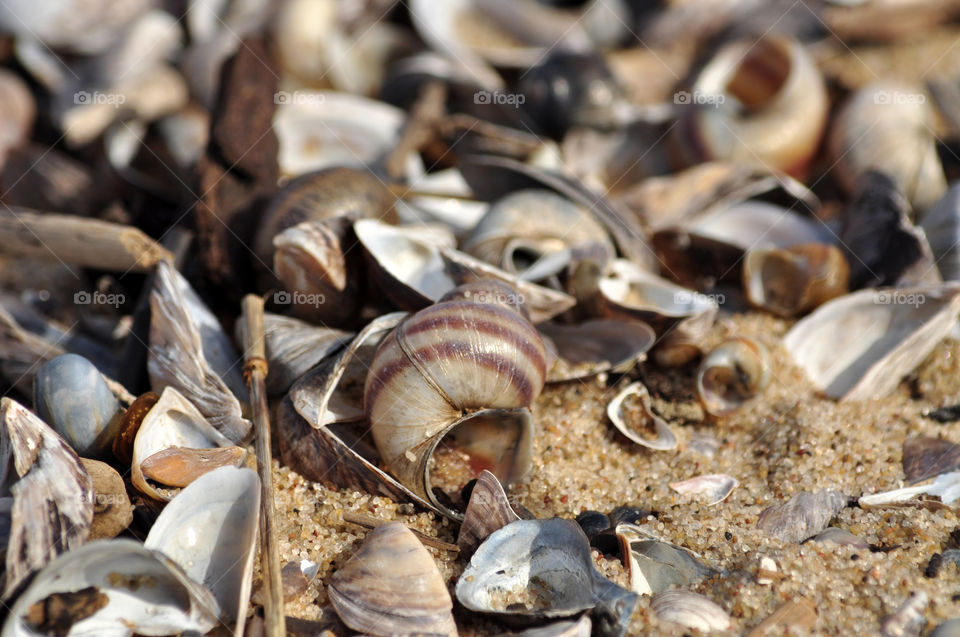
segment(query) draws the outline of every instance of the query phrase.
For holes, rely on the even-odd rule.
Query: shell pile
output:
[[[950,0],[821,0],[809,2],[722,0],[215,0],[6,0],[0,7],[0,529],[2,636],[280,634],[276,603],[285,599],[288,634],[599,636],[699,633],[771,634],[868,632],[887,635],[957,634],[960,599],[947,591],[960,545],[960,158],[960,3]],[[261,336],[239,318],[251,294],[266,303]],[[256,464],[273,444],[279,462]]]

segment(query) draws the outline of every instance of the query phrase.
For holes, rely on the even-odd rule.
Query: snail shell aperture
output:
[[[454,518],[460,515],[438,500],[431,486],[429,461],[442,442],[467,455],[467,461],[474,475],[487,468],[506,484],[524,477],[531,464],[532,418],[527,407],[538,397],[544,385],[547,365],[547,350],[536,330],[527,319],[502,302],[490,303],[443,298],[440,302],[417,313],[405,320],[381,343],[373,359],[365,385],[364,404],[376,446],[389,469],[401,483]]]

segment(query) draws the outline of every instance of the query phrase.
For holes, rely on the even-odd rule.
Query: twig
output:
[[[148,271],[160,260],[173,258],[168,250],[135,227],[72,215],[54,214],[41,214],[20,210],[8,210],[0,211],[0,253],[52,260],[57,259],[66,263],[112,271]]]
[[[258,470],[261,486],[261,513],[260,517],[261,565],[266,601],[264,611],[267,637],[284,637],[286,633],[280,561],[277,543],[275,511],[273,502],[272,459],[270,445],[270,424],[266,393],[266,378],[268,370],[265,355],[263,315],[264,309],[264,300],[256,295],[247,295],[242,302],[243,320],[244,372],[249,389],[256,438],[255,443]]]
[[[348,511],[343,511],[343,517],[344,521],[368,528],[375,528],[389,521],[376,518],[359,513]],[[421,541],[424,544],[440,549],[455,552],[459,552],[460,548],[457,545],[445,542],[436,538],[424,534],[414,529],[410,529]]]
[[[404,175],[407,157],[410,153],[418,151],[428,145],[436,136],[439,124],[444,116],[447,93],[446,87],[441,81],[433,81],[424,85],[416,101],[413,105],[397,145],[385,159],[386,172],[393,178],[399,178]]]

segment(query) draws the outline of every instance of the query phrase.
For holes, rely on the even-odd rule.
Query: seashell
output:
[[[251,423],[242,417],[240,400],[247,401],[247,395],[237,362],[239,358],[216,318],[202,302],[183,277],[168,262],[160,262],[157,266],[154,287],[150,295],[151,316],[148,367],[152,387],[157,392],[168,386],[181,391],[214,426],[235,443],[242,443],[249,437],[252,427]]]
[[[902,462],[906,479],[911,483],[916,483],[956,469],[960,468],[960,446],[945,439],[926,436],[912,436],[904,441],[902,453]]]
[[[8,398],[0,398],[0,462],[5,467],[4,488],[13,498],[11,513],[12,522],[5,560],[4,599],[9,599],[35,571],[43,568],[61,553],[73,550],[82,545],[89,535],[94,512],[94,493],[92,481],[75,453],[56,433],[20,404]],[[15,473],[10,471],[11,460]]]
[[[897,186],[888,176],[878,172],[868,171],[859,178],[852,204],[844,213],[839,239],[847,254],[851,269],[850,280],[852,289],[893,285],[900,287],[925,283],[935,284],[940,282],[931,251],[923,232],[912,225],[909,219],[909,205]]]
[[[595,536],[611,528],[611,522],[608,516],[598,511],[587,510],[577,515],[575,519],[592,543]]]
[[[154,392],[147,392],[131,402],[130,406],[123,414],[120,426],[112,444],[112,451],[115,458],[124,466],[131,465],[134,444],[137,433],[146,415],[159,399],[159,395]]]
[[[835,246],[824,244],[803,244],[784,249],[757,249],[746,252],[743,263],[743,279],[746,295],[751,304],[783,317],[790,317],[813,309],[827,301],[848,292],[850,268],[841,250]]]
[[[923,613],[929,603],[928,595],[922,590],[914,593],[905,601],[889,616],[881,624],[880,636],[885,637],[899,637],[918,636],[926,621]]]
[[[686,103],[670,141],[678,163],[687,166],[706,160],[721,159],[771,167],[797,177],[805,174],[820,141],[827,119],[828,101],[824,80],[804,45],[790,37],[781,35],[767,35],[759,39],[741,40],[725,45],[700,72],[689,94],[678,93],[678,99]]]
[[[542,261],[567,250],[576,250],[578,246],[593,244],[599,247],[600,253],[605,255],[604,262],[614,259],[615,250],[607,232],[592,216],[586,208],[550,190],[540,189],[526,189],[513,192],[495,201],[473,229],[462,246],[463,251],[527,280],[541,280],[542,276],[532,277],[528,274]]]
[[[937,626],[933,631],[928,634],[928,637],[957,637],[960,633],[960,619],[955,618],[946,621]]]
[[[679,624],[685,627],[707,632],[728,630],[731,625],[730,616],[719,606],[704,596],[696,593],[685,591],[672,590],[662,592],[653,596],[651,600],[651,609],[659,620]]]
[[[126,488],[123,480],[117,471],[105,463],[80,457],[80,462],[92,481],[92,486],[95,496],[92,521],[88,540],[114,538],[127,528],[133,519],[133,507],[126,492]]]
[[[833,490],[823,490],[816,493],[803,492],[791,498],[783,504],[771,506],[761,512],[757,523],[758,529],[787,542],[800,542],[826,528],[828,524],[847,504],[847,498],[841,492]]]
[[[381,343],[371,365],[364,389],[364,407],[376,446],[387,466],[400,482],[453,518],[460,515],[438,500],[431,477],[466,471],[475,475],[484,467],[508,484],[523,478],[531,464],[532,418],[527,408],[539,394],[545,381],[547,357],[542,339],[524,316],[500,304],[457,300],[442,300],[402,321]],[[450,465],[440,461],[437,451],[443,455]]]
[[[896,387],[902,377],[911,372],[950,331],[960,311],[960,285],[944,284],[891,290],[864,290],[834,299],[795,324],[783,339],[783,344],[797,365],[804,369],[817,388],[832,398],[842,400],[862,400],[884,396]]]
[[[771,558],[767,556],[761,556],[757,572],[757,583],[763,585],[771,585],[775,580],[783,576],[779,572],[778,564]]]
[[[657,267],[656,255],[646,241],[646,233],[630,210],[601,193],[593,190],[577,180],[557,171],[541,168],[506,157],[487,155],[470,155],[462,158],[459,164],[461,174],[479,199],[489,201],[498,199],[516,190],[534,188],[546,188],[554,191],[574,202],[586,207],[604,227],[612,239],[620,255],[652,271]]]
[[[94,3],[78,2],[74,0],[60,0],[46,4],[42,8],[25,0],[14,0],[3,5],[0,15],[0,28],[7,33],[12,33],[23,39],[38,40],[48,47],[88,55],[98,54],[110,49],[130,23],[150,8],[150,3],[146,0],[103,1]]]
[[[130,539],[97,540],[73,549],[57,558],[39,573],[13,606],[3,628],[2,637],[28,637],[40,634],[84,634],[110,637],[137,634],[176,634],[194,631],[202,635],[216,626],[219,609],[212,595],[189,577],[169,558]],[[64,606],[72,610],[65,617],[48,609]]]
[[[608,266],[598,284],[601,313],[614,318],[640,320],[650,325],[662,340],[657,349],[674,350],[667,353],[667,359],[672,354],[676,356],[678,346],[689,352],[689,345],[696,345],[711,326],[718,311],[718,304],[710,297],[672,283],[646,271],[629,261],[618,259]],[[675,362],[682,364],[689,360],[689,356],[680,355]]]
[[[281,394],[287,391],[293,383],[314,367],[343,348],[354,337],[352,333],[332,328],[315,326],[296,319],[268,312],[264,314],[264,335],[266,354],[269,370],[267,385],[268,391],[274,395]]]
[[[389,301],[401,309],[414,310],[422,309],[459,285],[486,279],[495,279],[517,290],[514,294],[520,298],[535,323],[547,320],[575,306],[575,299],[569,295],[524,281],[491,265],[458,251],[421,240],[415,232],[381,223],[374,220],[361,220],[354,223],[354,230],[365,251],[368,262],[370,278]]]
[[[675,449],[678,444],[677,436],[666,422],[652,411],[651,398],[647,389],[642,383],[637,382],[629,385],[622,390],[608,403],[607,410],[608,417],[618,430],[629,439],[643,446],[657,450],[668,450]],[[628,414],[636,414],[636,409],[626,410],[624,403],[634,395],[639,403],[639,417],[628,418]]]
[[[336,612],[348,627],[359,632],[382,636],[417,633],[421,634],[458,635],[452,613],[452,602],[444,581],[431,555],[412,532],[399,522],[391,522],[377,527],[369,533],[360,549],[332,576],[327,591]]]
[[[326,222],[305,222],[289,228],[274,237],[273,269],[287,291],[287,297],[292,292],[295,296],[312,302],[295,301],[288,306],[291,313],[303,319],[322,324],[342,324],[356,313],[361,299],[356,272],[350,272],[342,240],[350,233],[349,224],[336,220]],[[279,292],[273,298],[282,302],[284,292]]]
[[[12,72],[4,69],[0,74],[0,110],[0,119],[3,123],[0,133],[0,167],[5,162],[7,154],[13,149],[24,145],[28,140],[36,115],[36,105],[33,97],[27,85],[19,76]]]
[[[671,174],[649,177],[627,188],[620,196],[620,200],[638,215],[652,232],[687,225],[746,203],[757,203],[756,198],[761,197],[794,202],[786,209],[794,216],[793,208],[815,212],[821,207],[817,196],[800,182],[785,174],[746,164],[726,161],[710,161]]]
[[[947,190],[946,194],[931,207],[920,219],[920,228],[923,230],[930,247],[934,261],[944,281],[960,281],[960,225],[960,184],[955,183]]]
[[[854,192],[862,175],[869,171],[879,171],[891,177],[898,190],[904,193],[914,208],[923,212],[943,196],[946,190],[946,181],[935,145],[934,128],[934,114],[921,87],[891,80],[881,80],[864,87],[854,93],[840,111],[831,129],[828,141],[829,150],[837,162],[833,171],[840,185],[849,192]]]
[[[379,467],[380,458],[374,444],[369,439],[369,428],[363,420],[363,384],[380,340],[408,314],[402,312],[385,315],[370,322],[346,348],[296,383],[280,406],[277,418],[279,449],[283,463],[314,482],[327,481],[390,497],[396,500],[407,500],[427,509],[443,514],[441,510],[403,485]],[[356,401],[352,400],[353,386],[357,388]],[[351,427],[352,421],[359,427]]]
[[[813,603],[803,596],[798,596],[779,606],[776,610],[753,629],[748,635],[752,637],[760,637],[771,634],[778,634],[791,630],[810,631],[816,626],[817,616],[817,610]]]
[[[406,118],[403,111],[391,105],[357,95],[333,91],[299,90],[293,92],[279,91],[276,96],[278,104],[273,119],[273,127],[280,145],[277,158],[281,175],[296,177],[309,172],[337,166],[350,166],[364,169],[375,164],[397,145]],[[405,165],[405,176],[410,180],[424,172],[418,155],[410,154]]]
[[[867,549],[871,547],[865,540],[845,530],[834,527],[829,527],[811,537],[807,541],[823,543],[830,543],[842,546],[852,546],[858,549]]]
[[[405,219],[425,219],[438,222],[451,229],[458,236],[466,236],[476,225],[489,209],[489,203],[473,200],[473,193],[456,166],[423,175],[410,182],[411,193],[395,203],[400,211],[406,211],[400,216]]]
[[[708,501],[706,505],[711,506],[719,503],[726,499],[740,483],[734,478],[726,474],[713,474],[698,476],[684,481],[669,483],[668,487],[681,494],[687,494],[704,495]]]
[[[131,481],[138,490],[158,500],[167,501],[177,492],[150,483],[143,470],[143,463],[159,452],[177,447],[199,450],[209,450],[214,447],[231,447],[231,441],[213,427],[192,403],[173,387],[167,387],[162,393],[159,400],[144,417],[136,435],[132,452]],[[238,453],[230,456],[239,464],[243,461],[243,455]],[[188,473],[196,475],[200,467],[189,467]],[[175,468],[167,467],[166,473],[173,473]],[[187,481],[181,476],[177,482],[182,483]],[[157,463],[160,459],[155,459],[151,462]],[[210,470],[216,466],[207,466]]]
[[[471,493],[457,538],[457,544],[460,548],[460,556],[469,557],[484,540],[495,531],[510,523],[522,519],[514,511],[502,486],[494,474],[484,469],[478,478]]]
[[[541,627],[530,628],[525,630],[514,633],[515,637],[588,637],[591,635],[592,623],[589,615],[584,615],[578,620],[570,620],[554,622]]]
[[[758,342],[748,338],[733,338],[724,341],[711,351],[703,360],[698,371],[696,383],[698,398],[706,411],[715,416],[726,416],[746,407],[762,395],[770,381],[771,373],[769,354],[764,346]]]
[[[594,375],[610,370],[625,371],[645,359],[645,355],[656,340],[655,332],[644,322],[609,319],[592,319],[579,324],[544,323],[538,326],[541,337],[556,348],[557,359],[548,372],[547,383],[561,382]]]
[[[159,451],[143,459],[139,466],[144,478],[163,485],[182,488],[187,486],[199,477],[219,467],[228,466],[236,467],[241,465],[246,455],[246,450],[241,447],[233,446],[209,449],[195,449],[173,446]]]
[[[120,404],[109,388],[98,370],[86,359],[75,354],[63,354],[43,364],[39,369],[34,379],[34,400],[38,415],[65,439],[81,455],[102,457],[108,452],[117,433],[121,418]]]
[[[630,579],[631,590],[641,595],[649,595],[659,593],[673,587],[683,587],[715,574],[714,570],[701,563],[697,556],[687,549],[659,540],[648,534],[644,528],[628,522],[623,522],[615,525],[615,532],[620,548],[623,562],[627,567]]]
[[[586,536],[574,521],[557,518],[543,520],[522,520],[511,523],[490,535],[476,551],[456,584],[455,594],[459,602],[469,610],[493,614],[500,618],[534,619],[569,617],[589,610],[596,634],[608,637],[621,637],[626,630],[631,615],[638,602],[637,596],[612,583],[595,570]]]
[[[273,262],[274,247],[273,239],[282,232],[301,223],[311,221],[319,222],[342,218],[352,221],[361,218],[378,218],[393,224],[397,219],[394,204],[396,198],[381,180],[368,170],[344,166],[335,166],[301,175],[292,180],[274,195],[261,217],[254,241],[254,253],[261,267],[268,268]],[[334,226],[338,239],[343,239],[344,235]]]
[[[235,626],[234,635],[242,637],[252,581],[254,553],[257,540],[260,498],[260,481],[255,470],[223,466],[200,476],[171,500],[157,518],[144,542],[144,548],[160,552],[182,568],[188,577],[206,587],[217,601],[222,621],[230,627]]]
[[[888,505],[899,505],[912,500],[918,496],[925,495],[938,496],[943,504],[949,506],[960,498],[960,472],[955,471],[938,475],[933,482],[911,487],[906,487],[885,492],[863,495],[858,499],[858,503],[861,508],[873,508]]]

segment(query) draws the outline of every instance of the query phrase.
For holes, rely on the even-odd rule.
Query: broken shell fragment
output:
[[[162,501],[170,500],[176,491],[150,481],[143,471],[143,463],[158,453],[175,448],[184,448],[207,451],[215,447],[234,449],[225,453],[229,459],[236,459],[236,447],[207,421],[195,406],[174,388],[168,387],[163,392],[157,402],[144,417],[137,432],[132,453],[131,480],[134,486],[143,493]],[[199,466],[206,466],[209,470],[217,466],[209,464],[188,466],[185,462],[202,459],[192,453],[173,453],[151,460],[152,468],[167,480],[180,484],[189,483],[188,477],[199,475]],[[243,460],[241,455],[237,463]]]
[[[107,453],[120,425],[120,405],[95,366],[86,359],[76,354],[63,354],[49,361],[39,368],[34,379],[34,399],[38,415],[65,439],[80,455],[100,457]]]
[[[247,393],[236,362],[239,358],[216,318],[171,264],[163,261],[157,264],[155,284],[150,296],[151,317],[148,367],[152,388],[158,392],[167,387],[176,388],[186,398],[220,431],[235,443],[243,443],[249,436],[253,425],[242,416],[240,399],[247,400]]]
[[[735,478],[726,474],[715,474],[698,476],[684,481],[669,483],[669,487],[678,493],[685,494],[704,495],[708,506],[720,503],[729,496],[739,483]]]
[[[159,451],[143,459],[139,466],[145,478],[163,485],[182,488],[190,484],[199,477],[217,468],[225,466],[239,467],[246,455],[246,451],[243,447],[232,446],[208,449],[196,449],[174,446]]]
[[[220,467],[199,477],[175,496],[163,509],[144,542],[144,548],[158,551],[180,566],[190,578],[206,587],[216,600],[220,611],[220,619],[242,636],[252,581],[254,550],[256,545],[260,496],[260,481],[255,471],[246,468]]]
[[[902,462],[905,476],[908,482],[916,483],[960,468],[960,446],[945,439],[926,436],[912,436],[904,441],[902,452]]]
[[[651,608],[658,619],[663,621],[676,623],[688,628],[706,632],[729,630],[731,623],[730,616],[719,606],[702,595],[688,591],[672,590],[655,594],[651,600]]]
[[[31,412],[10,398],[0,398],[0,462],[9,472],[11,461],[14,471],[3,478],[13,498],[11,530],[5,557],[5,577],[3,598],[9,598],[36,571],[44,567],[60,553],[68,552],[82,545],[89,535],[94,512],[94,497],[93,482],[73,450],[50,428]],[[15,475],[12,485],[6,482]]]
[[[293,318],[267,312],[264,315],[264,340],[269,372],[267,380],[268,391],[275,395],[284,393],[301,377],[324,360],[343,348],[353,337],[352,333],[332,328],[318,326]]]
[[[486,467],[507,485],[523,478],[532,464],[532,418],[528,407],[542,391],[546,374],[547,356],[545,347],[536,330],[522,314],[499,303],[452,300],[438,303],[407,318],[380,343],[364,386],[364,412],[370,422],[374,441],[387,466],[400,482],[453,517],[462,515],[439,500],[434,487],[451,496],[458,493],[465,483]]]
[[[905,601],[889,616],[882,621],[880,633],[882,637],[905,637],[918,635],[926,623],[926,619],[923,613],[929,603],[929,597],[924,591],[914,593]]]
[[[785,541],[800,542],[826,528],[828,524],[847,504],[847,497],[835,490],[824,490],[816,493],[803,492],[791,498],[785,503],[769,507],[760,513],[757,524],[758,528]]]
[[[616,428],[629,439],[646,447],[657,450],[674,450],[678,444],[678,438],[668,424],[652,410],[650,393],[640,381],[627,386],[616,395],[607,406],[607,415]]]
[[[460,556],[469,557],[490,534],[512,522],[522,519],[514,511],[500,482],[491,472],[483,470],[473,488],[457,538],[457,544],[460,548]]]
[[[960,284],[878,290],[869,289],[839,297],[825,304],[795,324],[783,339],[783,344],[797,365],[803,368],[815,386],[831,398],[842,400],[862,400],[882,397],[893,391],[903,377],[912,371],[952,329],[960,312]]]
[[[960,281],[960,184],[954,183],[942,198],[933,205],[920,219],[920,227],[923,231],[929,244],[933,258],[944,281]]]
[[[773,248],[761,248],[747,251],[743,264],[743,279],[746,295],[751,304],[783,317],[790,317],[813,309],[833,298],[847,293],[849,286],[849,266],[841,250],[835,246],[826,244],[803,244],[783,249]]]
[[[561,382],[594,375],[610,370],[625,371],[644,359],[646,353],[656,341],[656,334],[645,322],[611,319],[592,319],[576,325],[550,322],[538,325],[538,329],[545,342],[555,347],[557,356],[554,364],[549,368],[547,383]]]
[[[733,338],[723,342],[711,351],[703,360],[698,371],[696,383],[698,397],[706,412],[716,416],[727,416],[749,405],[760,397],[769,383],[771,375],[769,353],[763,345],[751,339],[743,338]]]
[[[176,634],[195,631],[202,635],[217,625],[218,606],[210,592],[192,580],[169,558],[130,539],[97,540],[67,552],[52,562],[34,578],[30,585],[17,600],[4,624],[3,637],[31,637],[41,634],[81,634],[115,637],[137,634]],[[64,616],[50,613],[48,608],[64,605],[78,609],[76,615],[67,617],[68,625],[63,627]]]
[[[701,562],[695,554],[684,548],[660,540],[651,535],[642,527],[632,523],[623,522],[616,525],[615,532],[621,552],[622,559],[627,568],[630,580],[631,590],[641,595],[649,595],[659,593],[673,587],[685,587],[711,575],[716,571]]]
[[[795,176],[804,174],[819,143],[827,120],[828,100],[823,77],[803,44],[787,36],[769,35],[761,38],[737,41],[723,47],[702,70],[691,89],[698,100],[690,104],[690,94],[686,94],[687,105],[671,140],[671,147],[681,164],[690,165],[712,159],[724,159],[770,167]]]
[[[638,599],[636,595],[619,587],[604,577],[594,568],[587,538],[574,520],[553,518],[545,520],[522,520],[511,523],[490,535],[477,550],[457,582],[455,593],[458,600],[469,610],[493,614],[505,618],[548,618],[569,617],[589,610],[597,633],[606,637],[619,637],[624,634]]]
[[[865,540],[843,529],[833,527],[829,527],[809,538],[807,541],[822,543],[829,543],[841,546],[852,546],[858,549],[867,549],[871,546]]]
[[[452,602],[443,579],[430,553],[406,526],[398,522],[390,522],[379,526],[369,533],[360,549],[331,577],[328,594],[336,612],[348,627],[359,632],[385,637],[400,634],[436,634],[456,637],[457,632],[452,613]]]

